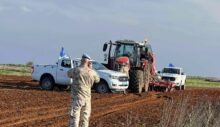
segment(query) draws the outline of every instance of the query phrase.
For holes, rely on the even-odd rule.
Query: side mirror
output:
[[[162,71],[158,71],[159,75],[161,72]]]
[[[184,72],[182,72],[181,75],[184,75]]]
[[[103,51],[104,53],[107,49],[108,45],[106,42],[103,46]]]

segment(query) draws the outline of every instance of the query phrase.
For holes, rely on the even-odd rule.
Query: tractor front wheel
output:
[[[141,93],[144,85],[144,72],[141,70],[130,70],[130,78],[129,89],[133,92],[137,93]]]

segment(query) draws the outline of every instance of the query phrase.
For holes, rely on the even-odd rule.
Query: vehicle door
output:
[[[72,79],[68,77],[67,72],[71,69],[73,64],[71,60],[69,59],[63,59],[58,67],[57,72],[57,83],[60,84],[67,85],[72,83]]]

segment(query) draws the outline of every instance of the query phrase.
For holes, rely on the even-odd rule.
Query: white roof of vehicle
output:
[[[76,59],[72,59],[75,61],[81,61],[81,58],[74,58]],[[92,61],[96,61],[94,60],[89,60]]]
[[[178,69],[183,69],[180,67],[165,67],[163,68],[167,68]]]

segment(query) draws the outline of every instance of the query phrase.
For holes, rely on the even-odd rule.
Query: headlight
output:
[[[108,76],[113,79],[118,79],[118,76],[110,75]]]

